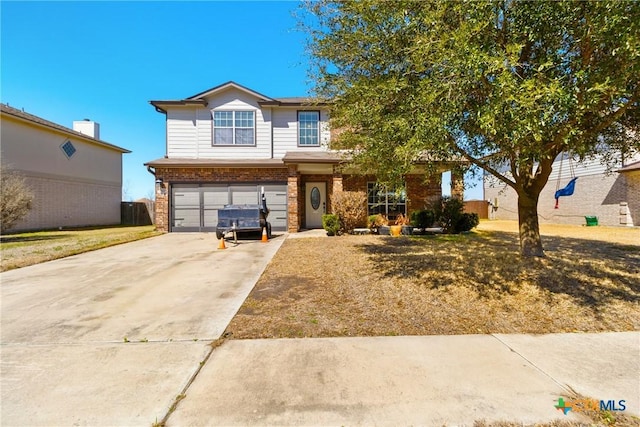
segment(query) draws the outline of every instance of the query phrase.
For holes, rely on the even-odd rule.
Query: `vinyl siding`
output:
[[[168,110],[167,119],[168,157],[175,158],[252,159],[271,158],[271,115],[269,109],[261,110],[258,104],[258,99],[239,90],[229,89],[209,99],[207,107],[185,109],[177,108]],[[217,110],[234,111],[255,111],[255,146],[213,146],[212,112]]]
[[[562,165],[562,173],[560,173],[560,158],[553,164],[553,171],[546,185],[540,195],[538,206],[539,221],[543,223],[561,223],[581,225],[585,223],[584,216],[594,216],[598,217],[600,225],[620,225],[620,203],[625,202],[629,203],[632,218],[636,225],[640,223],[640,212],[634,196],[638,191],[638,184],[625,174],[613,173],[607,175],[605,165],[601,164],[599,160],[571,161],[565,158]],[[484,179],[484,197],[494,203],[498,201],[498,209],[490,211],[490,218],[517,220],[517,195],[514,190],[491,175],[486,175]],[[555,192],[558,187],[563,188],[571,178],[570,163],[573,163],[574,175],[578,178],[573,196],[561,197],[559,203],[559,208],[555,209]],[[626,160],[626,164],[634,162],[638,157]]]
[[[167,109],[167,154],[169,158],[197,158],[198,154],[196,140],[197,142],[198,129],[196,125],[197,110],[183,108]]]
[[[327,151],[330,139],[330,134],[328,126],[328,112],[320,110],[320,146],[298,147],[298,130],[297,111],[303,111],[316,110],[311,107],[309,108],[282,108],[274,109],[273,116],[274,158],[282,158],[287,151]]]
[[[257,159],[282,158],[287,151],[324,151],[328,149],[330,135],[328,124],[328,115],[326,111],[320,111],[320,147],[298,147],[298,133],[297,111],[312,110],[316,108],[274,107],[260,107],[257,98],[242,91],[231,88],[210,98],[206,107],[176,107],[167,109],[167,156],[171,158],[234,159]],[[212,111],[255,111],[255,146],[213,146],[213,134]]]

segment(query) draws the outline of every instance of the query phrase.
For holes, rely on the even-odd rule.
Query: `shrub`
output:
[[[465,232],[469,231],[474,228],[479,224],[479,218],[477,213],[463,213],[462,215],[456,224],[456,232]]]
[[[33,198],[33,194],[26,184],[23,177],[19,175],[15,172],[3,166],[0,169],[0,194],[1,216],[0,229],[3,233],[11,228],[29,212]]]
[[[430,227],[433,225],[435,217],[433,210],[421,210],[412,212],[411,217],[411,224],[415,227],[421,229],[425,229]]]
[[[342,228],[345,232],[351,232],[354,228],[367,226],[367,218],[366,195],[364,192],[358,192],[342,191],[334,194],[332,203],[333,209],[333,213],[339,217]]]
[[[369,217],[370,223],[373,227],[377,227],[378,228],[382,226],[388,225],[389,222],[386,216],[382,214],[378,214],[374,215],[370,215]]]
[[[328,236],[334,236],[338,234],[341,228],[340,221],[338,216],[334,214],[324,214],[322,217],[322,223],[323,227],[327,232]]]
[[[444,197],[434,207],[435,220],[439,223],[445,233],[457,234],[464,231],[468,231],[478,225],[479,221],[477,214],[464,213],[463,210],[464,206],[462,200],[456,198]]]

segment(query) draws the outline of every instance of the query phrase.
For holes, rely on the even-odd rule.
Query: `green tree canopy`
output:
[[[332,102],[331,127],[343,130],[336,141],[340,148],[352,149],[356,163],[385,177],[398,177],[410,170],[411,163],[420,158],[445,161],[457,156],[497,177],[517,191],[522,255],[543,255],[537,216],[538,198],[550,175],[553,161],[560,153],[569,152],[584,158],[595,156],[611,163],[620,154],[640,149],[640,2],[529,2],[512,0],[488,2],[353,1],[347,2],[326,0],[308,3],[306,9],[316,21],[308,27],[317,95]]]

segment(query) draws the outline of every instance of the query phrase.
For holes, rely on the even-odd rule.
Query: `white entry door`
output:
[[[327,202],[326,199],[326,183],[322,182],[307,182],[305,189],[305,195],[306,199],[305,203],[306,221],[306,227],[310,229],[317,228],[322,228],[322,215],[326,213]]]

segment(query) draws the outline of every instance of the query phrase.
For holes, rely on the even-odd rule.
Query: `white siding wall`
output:
[[[197,143],[196,110],[189,108],[174,108],[167,110],[167,155],[171,158],[197,158]]]
[[[282,158],[287,151],[301,150],[306,151],[324,151],[328,149],[330,134],[328,126],[328,116],[326,111],[321,111],[320,138],[321,143],[319,147],[298,147],[297,110],[313,110],[313,108],[300,108],[260,107],[257,98],[237,89],[229,89],[210,98],[206,107],[176,107],[167,109],[167,154],[169,158],[256,159]],[[213,146],[212,141],[212,114],[214,110],[255,111],[256,146]]]
[[[234,89],[229,89],[210,98],[206,107],[192,108],[180,107],[168,109],[167,118],[168,158],[205,158],[228,159],[259,159],[271,157],[271,112],[269,108],[262,110],[258,104],[258,99],[242,91]],[[212,142],[212,114],[214,110],[241,111],[255,111],[255,146],[214,146]]]
[[[274,158],[282,158],[287,151],[324,151],[328,150],[330,139],[330,134],[328,124],[328,115],[326,111],[321,111],[320,118],[320,147],[298,147],[298,133],[297,111],[314,110],[314,108],[280,108],[273,111]]]

